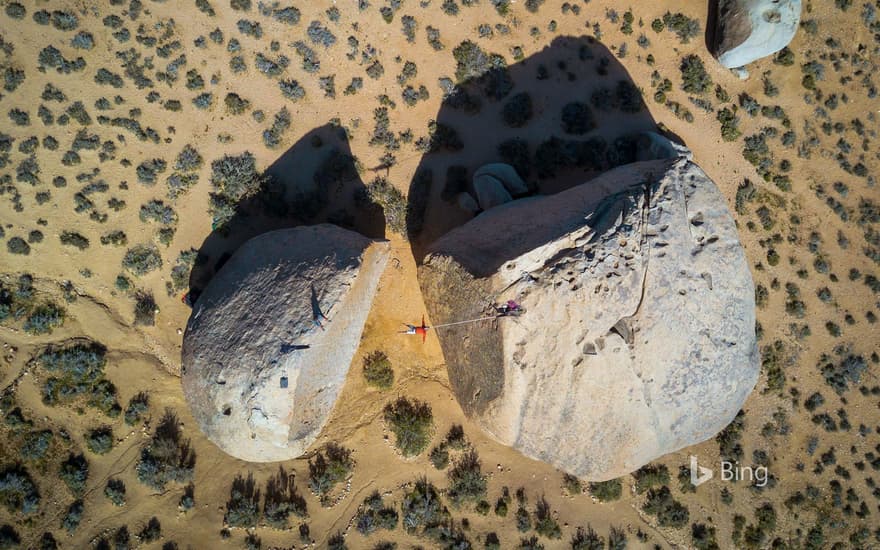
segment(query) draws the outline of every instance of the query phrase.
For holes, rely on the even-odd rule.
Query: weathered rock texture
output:
[[[496,207],[444,236],[431,247],[418,275],[432,321],[435,325],[493,315],[492,304],[514,299],[525,308],[521,315],[437,329],[453,389],[463,409],[497,440],[573,474],[592,480],[603,480],[626,474],[659,456],[712,437],[732,420],[756,382],[759,370],[756,344],[753,283],[732,217],[714,183],[687,156],[645,161],[616,168],[585,184],[555,195],[523,199]]]
[[[771,55],[788,45],[796,33],[799,23],[801,11],[801,0],[720,0],[718,4],[717,17],[715,24],[714,54],[723,66],[731,69],[743,66],[763,57]]]
[[[388,243],[373,241],[351,231],[327,224],[269,232],[246,242],[211,281],[195,305],[184,336],[182,354],[182,382],[184,395],[199,425],[208,438],[229,454],[246,461],[261,462],[285,460],[300,456],[317,437],[337,399],[358,344],[388,253]],[[287,387],[282,387],[282,377],[286,377]],[[315,325],[316,316],[324,328]]]

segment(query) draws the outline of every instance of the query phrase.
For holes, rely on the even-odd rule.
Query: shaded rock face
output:
[[[195,305],[184,336],[182,354],[182,382],[184,395],[199,425],[208,438],[231,456],[253,462],[281,461],[301,456],[319,433],[335,403],[355,353],[388,253],[388,243],[373,241],[353,232],[327,224],[269,232],[247,241],[211,281]]]
[[[754,287],[732,218],[715,184],[686,156],[633,163],[610,171],[587,183],[555,195],[523,199],[494,208],[448,234],[432,245],[419,272],[420,284],[434,325],[486,316],[487,320],[437,329],[453,389],[463,409],[498,441],[590,481],[621,476],[660,456],[714,436],[732,420],[756,383],[759,371],[755,330]],[[493,305],[513,299],[525,310],[518,316],[495,318]]]
[[[715,24],[715,37],[714,52],[717,59],[724,67],[732,69],[743,66],[756,60],[773,54],[788,45],[796,33],[799,23],[801,11],[801,0],[720,0],[718,4],[717,17]]]

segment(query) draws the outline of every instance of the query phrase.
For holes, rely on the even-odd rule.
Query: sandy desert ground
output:
[[[880,3],[806,1],[800,30],[785,53],[751,64],[747,81],[717,65],[705,47],[706,2],[664,2],[428,0],[259,3],[246,0],[55,2],[21,0],[0,5],[0,66],[6,85],[0,96],[0,272],[3,356],[0,437],[0,548],[84,548],[436,548],[880,548],[880,388],[878,373],[878,150],[877,64],[880,59]],[[735,215],[757,288],[762,377],[737,421],[716,439],[668,455],[641,472],[601,486],[566,479],[562,472],[493,442],[465,417],[451,393],[437,336],[422,341],[397,334],[403,323],[418,322],[423,312],[411,242],[392,219],[384,227],[393,250],[356,357],[383,350],[395,372],[391,389],[368,386],[359,358],[352,366],[338,406],[309,456],[283,464],[307,506],[280,527],[255,514],[251,528],[227,524],[233,480],[252,474],[262,495],[279,464],[250,464],[229,457],[201,435],[183,399],[179,379],[181,338],[191,309],[182,301],[197,250],[211,258],[198,266],[206,273],[247,234],[292,223],[240,216],[241,232],[226,240],[213,229],[211,195],[233,192],[212,186],[212,161],[250,151],[260,173],[276,163],[281,176],[310,183],[316,156],[332,142],[349,149],[362,185],[383,177],[401,193],[378,195],[398,209],[418,168],[435,167],[434,195],[424,225],[427,239],[464,220],[460,211],[440,198],[440,175],[453,163],[474,170],[503,138],[529,137],[505,125],[466,124],[457,129],[468,143],[485,144],[456,154],[425,155],[423,138],[444,104],[443,78],[457,80],[455,48],[466,41],[501,57],[516,73],[517,90],[533,94],[541,125],[529,131],[550,136],[558,122],[556,93],[587,100],[627,79],[641,92],[645,107],[633,114],[594,104],[600,136],[661,126],[684,142],[722,191]],[[445,535],[406,531],[401,521],[365,535],[356,527],[373,490],[401,516],[404,497],[422,475],[444,496],[452,466],[437,470],[428,455],[459,424],[488,477],[486,495],[458,505],[444,499],[452,519]],[[412,459],[399,456],[382,408],[400,395],[428,402],[433,412],[433,436],[428,449]],[[772,481],[762,488],[715,479],[695,489],[680,474],[692,454],[709,466],[728,456],[743,466],[767,466]],[[309,460],[331,442],[350,449],[354,465],[323,499],[309,489]],[[103,373],[54,371],[60,349],[103,345]],[[178,467],[159,486],[142,481],[144,453],[169,440]],[[667,18],[680,32],[653,23],[669,12],[698,21],[700,30],[689,37],[683,19]],[[591,526],[603,546],[572,546],[576,531]],[[175,414],[180,434],[156,436],[167,410]],[[559,44],[562,36],[595,52],[585,60]],[[682,75],[682,61],[693,54],[706,71]],[[646,501],[665,485],[672,496],[659,509]],[[584,172],[565,175],[568,184],[590,178]],[[187,439],[196,461],[179,456]],[[517,520],[517,507],[529,512],[530,525]],[[495,505],[507,489],[506,516]],[[375,110],[385,106],[387,128]],[[452,464],[467,451],[451,450]]]

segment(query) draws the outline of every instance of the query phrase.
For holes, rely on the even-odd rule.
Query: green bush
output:
[[[669,483],[670,479],[668,468],[664,465],[660,464],[659,465],[647,464],[633,474],[636,479],[636,489],[637,493],[641,494],[648,490],[657,486]]]
[[[456,461],[448,473],[449,485],[446,493],[455,505],[459,505],[466,500],[474,501],[482,498],[486,495],[487,479],[481,470],[481,464],[478,454],[474,449],[470,449]]]
[[[84,492],[89,473],[89,465],[88,461],[83,454],[77,454],[69,453],[68,458],[60,464],[59,476],[75,496],[81,496]]]
[[[700,32],[700,25],[698,20],[690,18],[681,13],[673,14],[668,12],[663,16],[662,25],[659,30],[656,26],[657,21],[651,24],[655,31],[660,32],[663,26],[675,32],[681,43],[687,43],[693,38],[697,37]]]
[[[705,93],[711,89],[712,83],[711,77],[709,76],[701,59],[697,55],[691,54],[683,58],[680,67],[683,82],[682,89],[688,93],[701,94]]]
[[[104,495],[116,506],[122,506],[126,503],[125,498],[126,490],[124,482],[122,480],[115,478],[109,478],[107,481],[104,491]]]
[[[594,482],[590,483],[589,487],[591,495],[603,502],[608,502],[618,500],[622,493],[622,483],[620,478],[616,478],[602,482]]]
[[[18,451],[19,455],[23,460],[30,461],[38,461],[46,457],[49,451],[54,435],[51,430],[37,430],[26,433],[24,436]]]
[[[104,378],[105,348],[98,343],[89,342],[75,344],[65,347],[48,346],[35,360],[36,364],[50,375],[44,381],[42,392],[43,402],[48,405],[68,404],[83,397],[87,397],[87,404],[100,410],[109,416],[116,416],[122,411],[115,398],[115,387]]]
[[[82,516],[84,512],[84,504],[82,500],[78,499],[69,506],[61,522],[61,526],[69,533],[71,533],[77,529],[82,519]]]
[[[151,441],[142,449],[140,459],[136,465],[136,471],[139,481],[157,490],[163,490],[167,484],[172,482],[185,483],[192,480],[196,458],[195,452],[189,439],[184,439],[176,416],[170,409],[166,409],[165,413],[157,426]]]
[[[131,398],[125,411],[124,417],[126,424],[133,425],[140,421],[145,413],[148,411],[149,398],[147,392],[140,392]]]
[[[405,493],[401,506],[403,526],[407,533],[414,534],[420,534],[434,530],[451,519],[450,513],[442,503],[436,487],[425,478],[420,478],[414,484],[412,488]]]
[[[355,464],[351,456],[351,450],[334,443],[329,443],[324,449],[317,452],[314,458],[309,460],[309,486],[312,492],[320,496],[323,504],[337,483],[345,480],[351,472]]]
[[[230,497],[226,504],[226,511],[224,515],[224,524],[231,527],[241,527],[246,528],[255,527],[260,517],[260,509],[259,505],[260,493],[256,486],[252,473],[248,473],[247,478],[237,475],[232,484],[230,491]]]
[[[387,389],[392,386],[394,379],[394,373],[390,361],[385,353],[381,351],[376,351],[364,357],[363,364],[363,371],[366,382],[370,385],[383,389]]]
[[[134,325],[151,326],[155,326],[155,317],[158,310],[158,307],[151,292],[143,290],[138,290],[135,294]]]
[[[105,454],[112,449],[114,442],[114,437],[112,428],[106,425],[91,430],[87,433],[85,438],[88,449],[95,454]]]
[[[549,504],[543,495],[536,501],[535,520],[535,530],[542,536],[552,539],[557,539],[561,538],[561,529],[558,523],[553,517]]]
[[[153,245],[140,244],[128,249],[122,261],[122,266],[131,273],[138,276],[144,275],[162,267],[162,258],[157,248]]]
[[[655,488],[648,491],[646,500],[641,510],[650,515],[656,516],[659,524],[664,527],[680,528],[687,524],[689,517],[688,508],[672,498],[669,488],[664,485],[658,489]]]
[[[433,428],[433,417],[431,409],[428,404],[415,399],[411,400],[401,395],[395,402],[387,404],[384,409],[384,418],[396,438],[395,445],[405,457],[418,455],[428,446]]]
[[[19,464],[5,465],[0,472],[0,503],[11,513],[31,514],[37,510],[40,502],[40,497],[38,489],[27,470]]]
[[[362,535],[368,535],[379,529],[393,530],[397,527],[399,516],[397,511],[392,507],[385,506],[381,496],[377,491],[375,491],[364,500],[356,519],[355,527]]]
[[[577,135],[582,135],[592,130],[596,127],[595,119],[591,110],[585,103],[577,102],[573,102],[565,105],[562,110],[561,115],[562,128],[565,133]]]
[[[531,96],[527,93],[523,92],[512,96],[504,105],[502,109],[502,119],[507,126],[515,128],[520,128],[527,124],[533,115],[533,106]]]
[[[57,328],[63,325],[66,313],[64,309],[52,302],[46,302],[35,307],[29,312],[22,328],[27,332],[35,335],[46,334],[51,334],[54,328]]]

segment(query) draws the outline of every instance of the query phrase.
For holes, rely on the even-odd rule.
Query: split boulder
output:
[[[660,456],[713,437],[734,418],[757,381],[759,366],[755,330],[754,286],[732,216],[715,184],[687,155],[639,162],[616,168],[584,184],[550,196],[521,199],[490,210],[445,235],[431,246],[419,270],[419,280],[431,319],[435,325],[495,315],[494,305],[514,300],[524,308],[521,315],[437,328],[453,390],[463,410],[497,441],[582,478],[599,481],[626,474]]]
[[[264,462],[287,460],[301,456],[318,435],[336,401],[358,345],[389,252],[388,243],[373,241],[356,233],[330,225],[325,224],[270,232],[247,241],[212,279],[196,303],[184,334],[182,354],[182,385],[186,400],[202,432],[225,452],[245,461]]]

